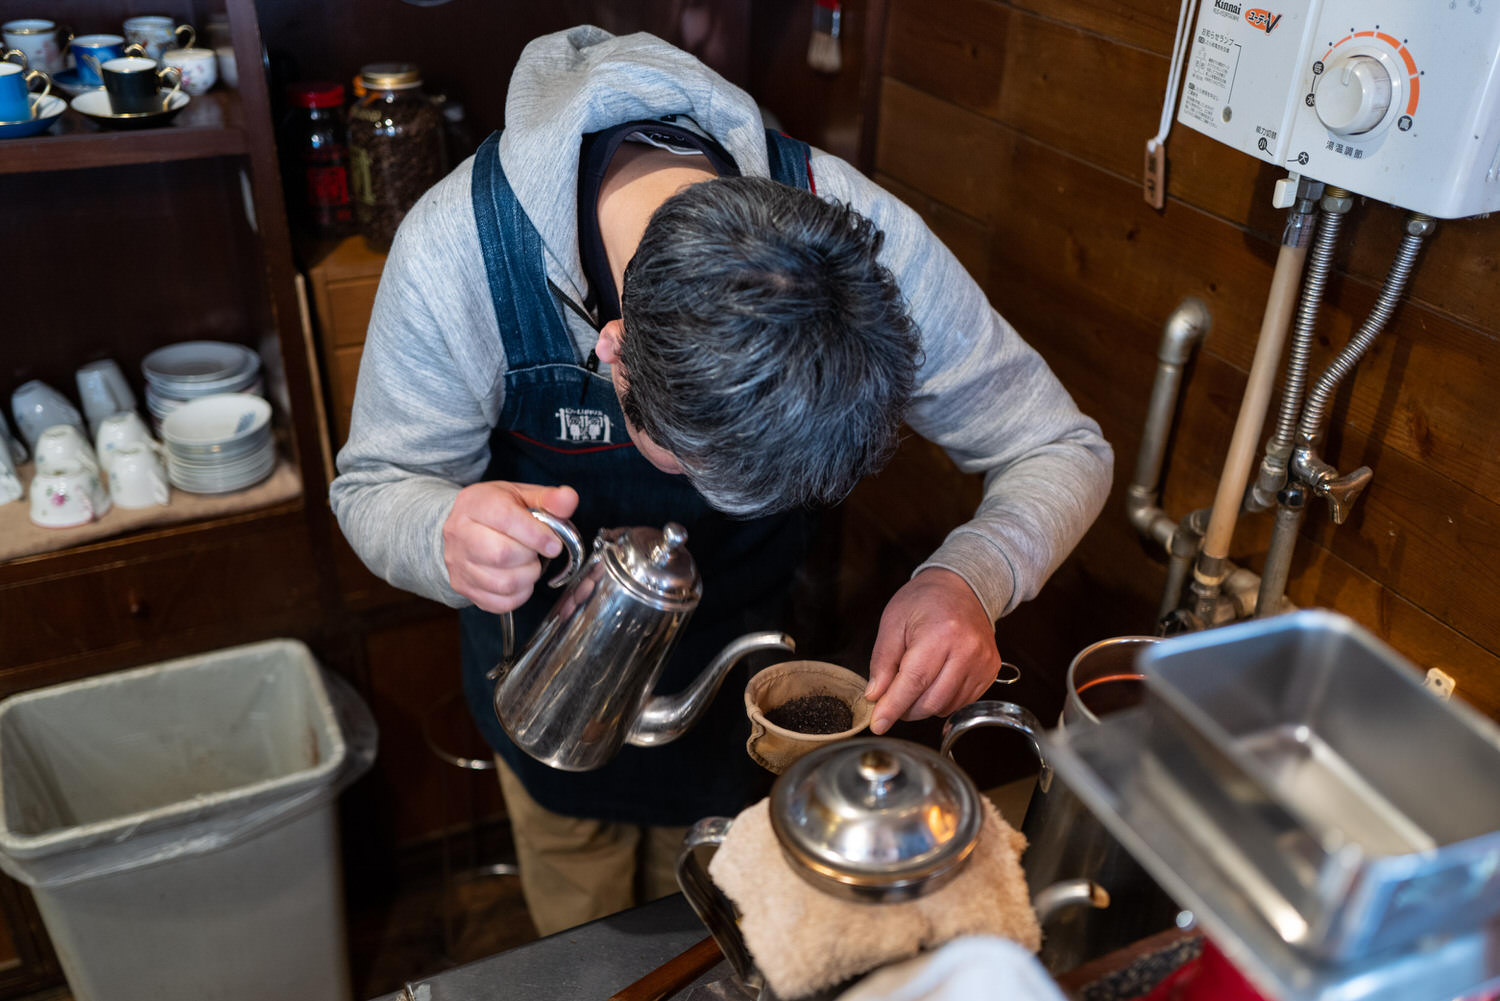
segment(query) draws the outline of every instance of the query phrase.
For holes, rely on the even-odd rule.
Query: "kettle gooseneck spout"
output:
[[[789,634],[775,631],[761,631],[744,635],[728,644],[688,687],[674,695],[656,695],[648,700],[626,736],[626,743],[638,746],[656,746],[676,739],[693,726],[712,701],[730,670],[745,656],[756,651],[774,649],[795,652],[795,642]]]

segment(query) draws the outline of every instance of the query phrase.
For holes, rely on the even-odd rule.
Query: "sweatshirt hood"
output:
[[[505,128],[499,140],[500,163],[521,206],[536,227],[555,262],[582,286],[576,219],[578,151],[582,135],[632,120],[684,115],[728,150],[744,175],[765,176],[770,172],[763,124],[755,100],[689,54],[646,32],[617,37],[594,26],[581,26],[534,39],[523,51],[510,80],[506,103]]]

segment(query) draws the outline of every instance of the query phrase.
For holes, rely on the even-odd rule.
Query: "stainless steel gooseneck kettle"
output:
[[[548,585],[567,588],[518,656],[513,656],[514,638],[510,614],[502,617],[504,659],[490,674],[496,681],[493,702],[499,722],[515,744],[535,759],[561,770],[588,771],[605,765],[625,743],[653,747],[677,739],[695,723],[712,700],[730,669],[746,654],[765,649],[795,650],[792,637],[777,631],[751,632],[729,643],[686,689],[672,696],[652,696],[653,687],[702,594],[701,578],[687,549],[684,527],[670,522],[660,531],[645,527],[600,529],[587,560],[577,530],[567,521],[533,508],[530,513],[557,534],[568,554],[568,564]]]

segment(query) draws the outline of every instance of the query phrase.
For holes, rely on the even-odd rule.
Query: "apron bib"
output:
[[[731,519],[713,510],[684,477],[657,471],[632,445],[611,381],[583,366],[545,276],[542,240],[520,206],[500,166],[497,132],[480,147],[473,164],[472,197],[492,298],[508,362],[504,405],[490,440],[491,457],[483,479],[575,487],[581,500],[573,521],[587,547],[599,529],[678,522],[687,529],[687,544],[703,579],[704,596],[665,667],[656,691],[671,694],[684,689],[727,643],[749,631],[780,627],[788,583],[807,550],[808,520],[800,511],[745,521]],[[743,663],[730,672],[716,698],[692,729],[672,744],[650,748],[626,746],[604,768],[582,773],[557,771],[525,755],[508,740],[492,709],[493,683],[483,676],[502,658],[500,617],[471,606],[461,611],[464,692],[472,714],[486,740],[517,774],[535,801],[555,813],[612,821],[656,825],[688,825],[707,815],[732,815],[766,792],[773,777],[753,763],[744,749],[749,730],[740,695],[749,674]],[[809,190],[807,145],[768,132],[775,178]],[[519,650],[560,595],[541,583],[527,603],[513,613]]]

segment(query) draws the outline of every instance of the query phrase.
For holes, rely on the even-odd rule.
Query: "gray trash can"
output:
[[[320,669],[306,645],[275,639],[11,696],[0,705],[0,868],[31,888],[76,1001],[262,1001],[266,998],[336,1001],[350,997],[335,799],[340,791],[373,763],[377,732],[367,709],[348,683]]]

